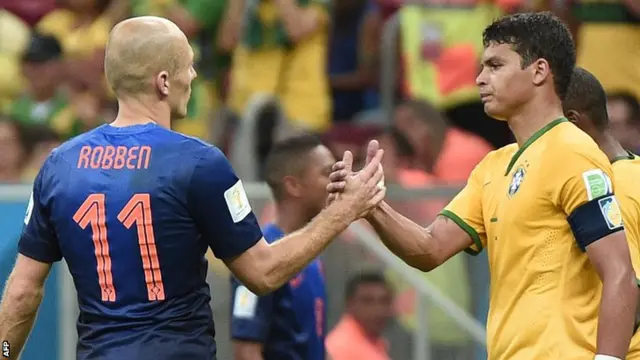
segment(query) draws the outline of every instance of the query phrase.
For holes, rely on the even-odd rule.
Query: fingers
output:
[[[348,175],[348,172],[345,170],[338,170],[340,171],[335,171],[330,174],[329,177],[330,181],[333,182],[340,182],[345,180]]]
[[[374,185],[379,188],[383,188],[384,187],[383,182],[384,177],[384,173],[383,169],[381,165],[379,165],[376,171],[372,177],[368,180],[367,179],[366,184],[369,186],[374,186]]]
[[[345,169],[345,163],[342,161],[337,161],[332,167],[332,171],[339,171]]]
[[[363,182],[368,182],[376,173],[381,168],[380,163],[384,153],[383,149],[378,149],[375,155],[367,165],[359,173]],[[382,177],[377,180],[379,181]]]
[[[352,170],[353,164],[353,153],[352,155],[351,151],[348,150],[344,152],[344,153],[342,161],[344,164],[344,168],[349,174]]]
[[[382,187],[384,188],[378,188],[377,192],[375,194],[368,202],[370,204],[372,208],[376,206],[383,200],[386,195],[386,187]]]
[[[340,181],[336,182],[332,182],[328,184],[326,188],[328,193],[331,194],[338,193],[342,192],[345,188],[346,186],[346,182],[344,181]]]
[[[368,145],[367,149],[366,160],[365,164],[368,164],[374,158],[376,154],[379,149],[379,142],[376,140],[371,140]]]

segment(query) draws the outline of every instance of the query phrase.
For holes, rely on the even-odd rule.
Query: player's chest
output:
[[[510,229],[516,224],[520,227],[535,223],[548,212],[551,203],[547,194],[548,190],[546,185],[548,181],[544,177],[546,172],[538,165],[527,159],[520,160],[506,172],[507,165],[496,170],[485,177],[482,190],[482,200],[484,220],[488,231],[494,231]]]

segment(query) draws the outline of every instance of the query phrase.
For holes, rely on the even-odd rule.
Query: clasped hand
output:
[[[384,173],[381,164],[383,154],[383,150],[379,148],[379,142],[373,139],[368,145],[366,161],[365,167],[357,172],[353,172],[353,154],[349,151],[345,151],[342,160],[335,163],[332,168],[332,172],[330,176],[330,183],[327,187],[328,195],[328,204],[337,201],[351,201],[358,211],[359,217],[364,217],[383,200],[386,193],[386,188],[384,185]]]

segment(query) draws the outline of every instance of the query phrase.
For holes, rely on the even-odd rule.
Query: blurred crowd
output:
[[[361,156],[364,143],[375,136],[385,150],[385,181],[409,188],[463,183],[479,160],[490,150],[513,141],[506,123],[487,118],[475,87],[482,49],[482,29],[499,15],[522,11],[553,11],[570,26],[578,47],[578,64],[596,75],[609,93],[609,112],[614,133],[629,150],[640,152],[640,0],[207,0],[0,0],[0,183],[31,182],[48,153],[62,141],[114,119],[118,106],[103,74],[104,49],[112,25],[129,16],[154,15],[169,18],[185,32],[196,52],[198,76],[194,82],[187,117],[172,124],[175,130],[210,141],[227,151],[255,152],[256,157],[263,160],[277,134],[295,131],[317,133],[338,156],[347,148]],[[454,258],[442,271],[429,274],[431,280],[460,305],[472,311],[471,294],[483,294],[487,285],[486,264]],[[401,206],[417,220],[427,222],[443,207],[441,202],[420,203],[403,202]],[[233,147],[240,127],[248,117],[258,118],[254,143],[248,148]],[[453,333],[444,332],[443,343],[460,341]],[[397,302],[410,301],[404,292],[399,292]],[[469,283],[471,287],[453,287],[449,284]]]
[[[638,0],[500,0],[490,1],[462,0],[106,0],[2,0],[4,9],[0,11],[0,103],[2,160],[0,164],[0,182],[30,181],[47,152],[59,142],[113,119],[118,107],[103,75],[104,47],[113,24],[128,16],[157,15],[171,19],[184,31],[197,51],[198,78],[193,84],[188,117],[173,124],[175,130],[211,141],[227,150],[231,149],[235,130],[255,101],[276,105],[278,111],[258,111],[261,118],[255,149],[259,159],[266,154],[272,139],[274,123],[283,122],[288,128],[323,134],[334,150],[358,147],[368,138],[382,135],[397,152],[400,178],[412,182],[418,174],[408,180],[404,170],[419,169],[422,177],[445,182],[463,182],[474,164],[489,150],[512,141],[506,124],[486,119],[474,85],[482,47],[481,30],[493,19],[505,13],[538,10],[553,10],[571,26],[579,49],[578,62],[597,76],[617,100],[611,112],[623,121],[615,124],[629,147],[637,150],[637,99],[640,95],[640,21]],[[426,123],[424,132],[417,131],[416,122]]]

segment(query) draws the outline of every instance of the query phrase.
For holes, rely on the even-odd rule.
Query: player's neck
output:
[[[170,128],[170,110],[163,104],[152,104],[142,99],[130,97],[132,98],[120,99],[118,101],[119,108],[117,117],[111,124],[110,126],[121,127],[144,124],[154,122],[166,128]]]
[[[507,122],[513,133],[519,146],[521,146],[539,130],[551,122],[564,116],[562,111],[561,100],[557,99],[545,99],[545,101],[532,101],[522,107],[517,115],[512,116]]]
[[[305,226],[309,219],[304,219],[301,215],[305,213],[299,209],[292,204],[286,202],[276,203],[276,215],[275,224],[286,234],[291,233]]]
[[[595,140],[600,148],[607,156],[610,161],[612,161],[615,159],[619,159],[627,156],[628,154],[624,148],[614,137],[608,130],[594,137]]]

